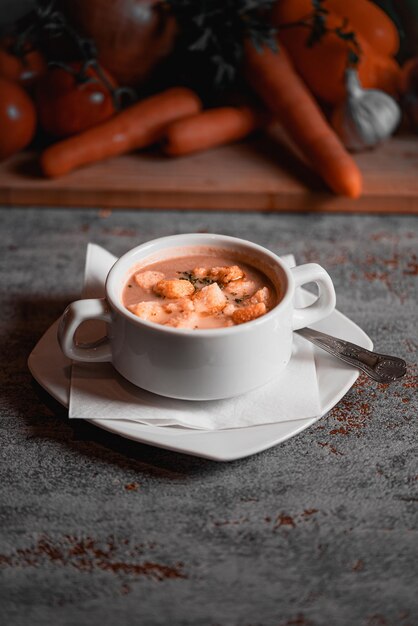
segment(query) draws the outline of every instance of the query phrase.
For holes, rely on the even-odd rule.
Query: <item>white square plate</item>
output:
[[[345,365],[321,350],[315,347],[315,359],[322,412],[318,417],[228,430],[208,431],[146,425],[128,421],[91,419],[90,423],[109,431],[139,442],[217,461],[229,461],[245,457],[262,451],[288,439],[309,427],[334,407],[353,385],[359,374],[358,370]],[[60,403],[68,407],[70,382],[71,362],[62,354],[57,341],[57,331],[58,321],[56,321],[41,338],[30,355],[28,365],[33,377]],[[329,317],[312,326],[319,330],[350,341],[372,350],[373,344],[369,337],[354,323],[336,309]],[[307,299],[315,298],[306,292]]]

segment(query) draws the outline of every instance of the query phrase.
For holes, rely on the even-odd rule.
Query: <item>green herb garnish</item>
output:
[[[177,273],[183,276],[179,280],[187,280],[192,283],[195,288],[201,288],[212,284],[218,282],[208,277],[200,278],[196,276],[190,271],[178,271]]]
[[[239,298],[235,298],[235,302],[238,304],[240,304],[251,296],[247,295],[249,294],[245,294],[245,295]],[[235,295],[237,294],[232,294]]]

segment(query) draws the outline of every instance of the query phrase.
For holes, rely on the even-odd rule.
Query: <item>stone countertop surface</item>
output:
[[[116,211],[64,209],[0,209],[1,283],[1,388],[0,613],[6,625],[72,625],[315,626],[413,626],[418,623],[417,468],[418,217],[390,216],[197,212]],[[231,463],[217,463],[132,442],[80,421],[68,421],[67,412],[33,381],[26,365],[28,355],[42,334],[80,292],[86,246],[91,240],[118,255],[147,240],[169,234],[200,231],[222,233],[250,239],[282,254],[293,251],[299,263],[315,261],[327,268],[336,285],[338,309],[362,327],[372,338],[377,350],[405,357],[409,367],[406,378],[388,387],[362,377],[331,412],[301,434],[265,452]]]

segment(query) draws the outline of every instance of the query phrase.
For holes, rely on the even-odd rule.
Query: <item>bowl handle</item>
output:
[[[336,297],[334,287],[331,278],[324,268],[314,263],[310,263],[290,268],[295,282],[295,288],[314,281],[318,286],[319,294],[315,302],[305,308],[295,308],[293,312],[293,321],[292,326],[293,330],[303,328],[320,320],[326,317],[334,310],[336,302]]]
[[[86,299],[72,302],[66,309],[60,321],[58,329],[58,341],[62,351],[67,357],[76,361],[89,362],[95,362],[112,361],[112,356],[109,338],[105,336],[93,343],[81,344],[76,343],[75,338],[75,333],[82,322],[94,319],[101,320],[111,324],[111,318],[109,306],[105,299]]]

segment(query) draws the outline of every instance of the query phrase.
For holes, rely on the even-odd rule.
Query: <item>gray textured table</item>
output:
[[[0,560],[2,624],[13,625],[139,624],[143,625],[284,626],[412,626],[418,624],[417,577],[417,461],[416,434],[417,397],[416,356],[417,344],[418,218],[389,216],[190,213],[174,212],[113,212],[8,208],[0,211],[1,265],[1,459]],[[336,285],[339,309],[364,328],[381,351],[401,355],[411,364],[406,379],[389,387],[379,386],[361,377],[340,404],[311,428],[275,448],[240,461],[220,464],[131,442],[82,422],[69,423],[65,411],[33,382],[26,366],[27,355],[45,330],[79,293],[86,243],[92,240],[117,254],[156,236],[189,231],[212,231],[249,238],[279,253],[293,251],[299,262],[316,261],[328,268]]]

